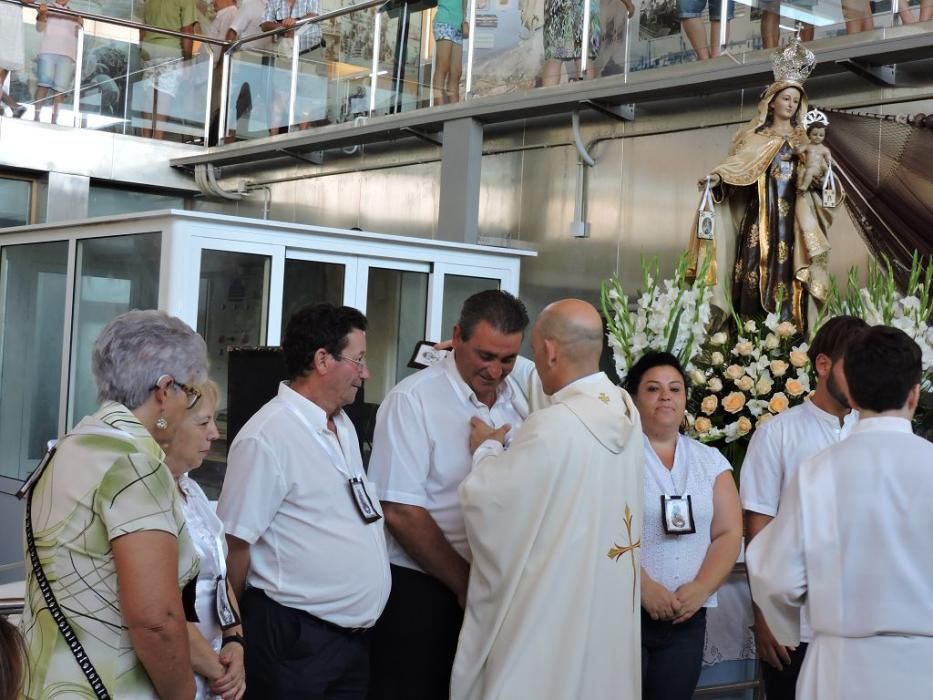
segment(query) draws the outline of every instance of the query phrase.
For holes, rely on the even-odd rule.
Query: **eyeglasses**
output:
[[[366,370],[368,366],[366,358],[364,357],[359,360],[357,360],[338,354],[333,356],[340,361],[347,361],[352,363],[357,366],[358,371],[362,372]]]
[[[150,387],[150,391],[160,388],[160,386],[165,379],[169,379],[171,383],[165,387],[173,385],[182,391],[186,395],[187,401],[186,408],[190,410],[196,406],[202,395],[200,391],[194,388],[176,380],[169,375],[161,375],[154,386]]]

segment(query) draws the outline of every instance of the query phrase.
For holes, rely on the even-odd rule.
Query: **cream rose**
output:
[[[722,353],[718,351],[716,351],[711,354],[711,364],[714,366],[719,366],[724,365],[725,359]]]
[[[711,336],[709,343],[715,346],[722,346],[727,342],[728,338],[727,334],[724,332],[717,332]]]
[[[796,334],[797,330],[793,323],[785,321],[777,325],[775,331],[781,338],[787,338]]]
[[[747,320],[744,324],[743,328],[745,332],[752,333],[757,333],[757,326],[754,320]]]
[[[695,369],[690,372],[690,377],[693,384],[697,386],[701,386],[706,383],[706,379],[705,374],[700,369]]]
[[[744,392],[750,391],[754,385],[754,380],[750,377],[746,375],[738,379],[735,383],[740,390]]]
[[[768,375],[761,375],[755,385],[756,393],[760,396],[766,395],[771,392],[774,382]]]
[[[707,383],[707,389],[715,394],[723,390],[723,382],[717,377],[712,377]]]
[[[799,380],[791,377],[785,384],[785,388],[788,394],[795,398],[800,396],[805,393],[807,389],[803,383]]]
[[[737,433],[740,437],[746,435],[751,432],[753,426],[750,419],[745,416],[741,416],[737,422]]]
[[[764,341],[764,347],[768,350],[773,350],[779,347],[780,341],[778,337],[773,333],[769,333],[766,337]]]
[[[784,376],[784,375],[789,367],[788,363],[780,359],[776,359],[771,361],[769,365],[770,370],[773,376],[778,377]]]
[[[701,416],[696,419],[694,426],[694,430],[699,434],[705,434],[709,432],[712,428],[712,424],[709,418]]]
[[[702,400],[700,408],[702,412],[708,415],[712,415],[718,407],[718,398],[714,395],[708,395]]]
[[[741,356],[747,356],[751,355],[754,349],[754,345],[752,341],[748,340],[742,340],[736,344],[733,350],[734,354]]]
[[[789,401],[786,395],[782,392],[774,394],[769,402],[768,407],[771,412],[777,414],[782,412],[787,409],[789,405]]]
[[[756,423],[756,427],[760,427],[764,424],[772,419],[773,415],[770,413],[766,413],[759,417]]]
[[[805,367],[809,359],[807,353],[804,351],[797,350],[791,352],[789,357],[791,365],[798,368]]]
[[[728,412],[734,414],[740,411],[745,405],[746,400],[743,392],[731,392],[722,401],[723,408]]]
[[[734,382],[745,375],[745,370],[742,366],[733,364],[728,367],[725,371],[725,375]]]

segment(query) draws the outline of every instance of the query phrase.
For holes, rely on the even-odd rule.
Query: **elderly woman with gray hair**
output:
[[[194,387],[208,378],[205,342],[181,320],[157,311],[131,311],[116,318],[103,330],[93,346],[92,364],[101,403],[98,412],[85,418],[49,452],[27,496],[26,534],[28,565],[26,603],[22,623],[30,671],[23,695],[28,698],[73,697],[192,698],[195,693],[183,597],[198,573],[199,561],[186,526],[172,475],[164,462],[164,452],[187,413],[201,398]]]

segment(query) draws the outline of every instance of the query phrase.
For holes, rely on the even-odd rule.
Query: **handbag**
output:
[[[100,700],[110,700],[110,696],[104,684],[55,598],[41,564],[35,544],[31,510],[34,486],[56,452],[54,445],[48,451],[42,461],[17,494],[19,499],[28,494],[25,511],[25,530],[28,554],[34,575],[47,607],[50,613],[96,697]]]

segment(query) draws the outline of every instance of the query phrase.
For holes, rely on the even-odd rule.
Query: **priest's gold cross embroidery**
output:
[[[610,398],[606,393],[602,392],[598,395],[598,399],[602,402],[607,405],[610,403]]]
[[[629,545],[621,545],[614,543],[610,549],[607,556],[613,560],[617,561],[627,553],[631,553],[631,563],[633,571],[633,590],[632,597],[633,613],[635,610],[635,598],[637,583],[637,571],[634,550],[641,547],[640,539],[633,542],[632,531],[632,514],[629,506],[626,503],[624,514],[624,521]]]

